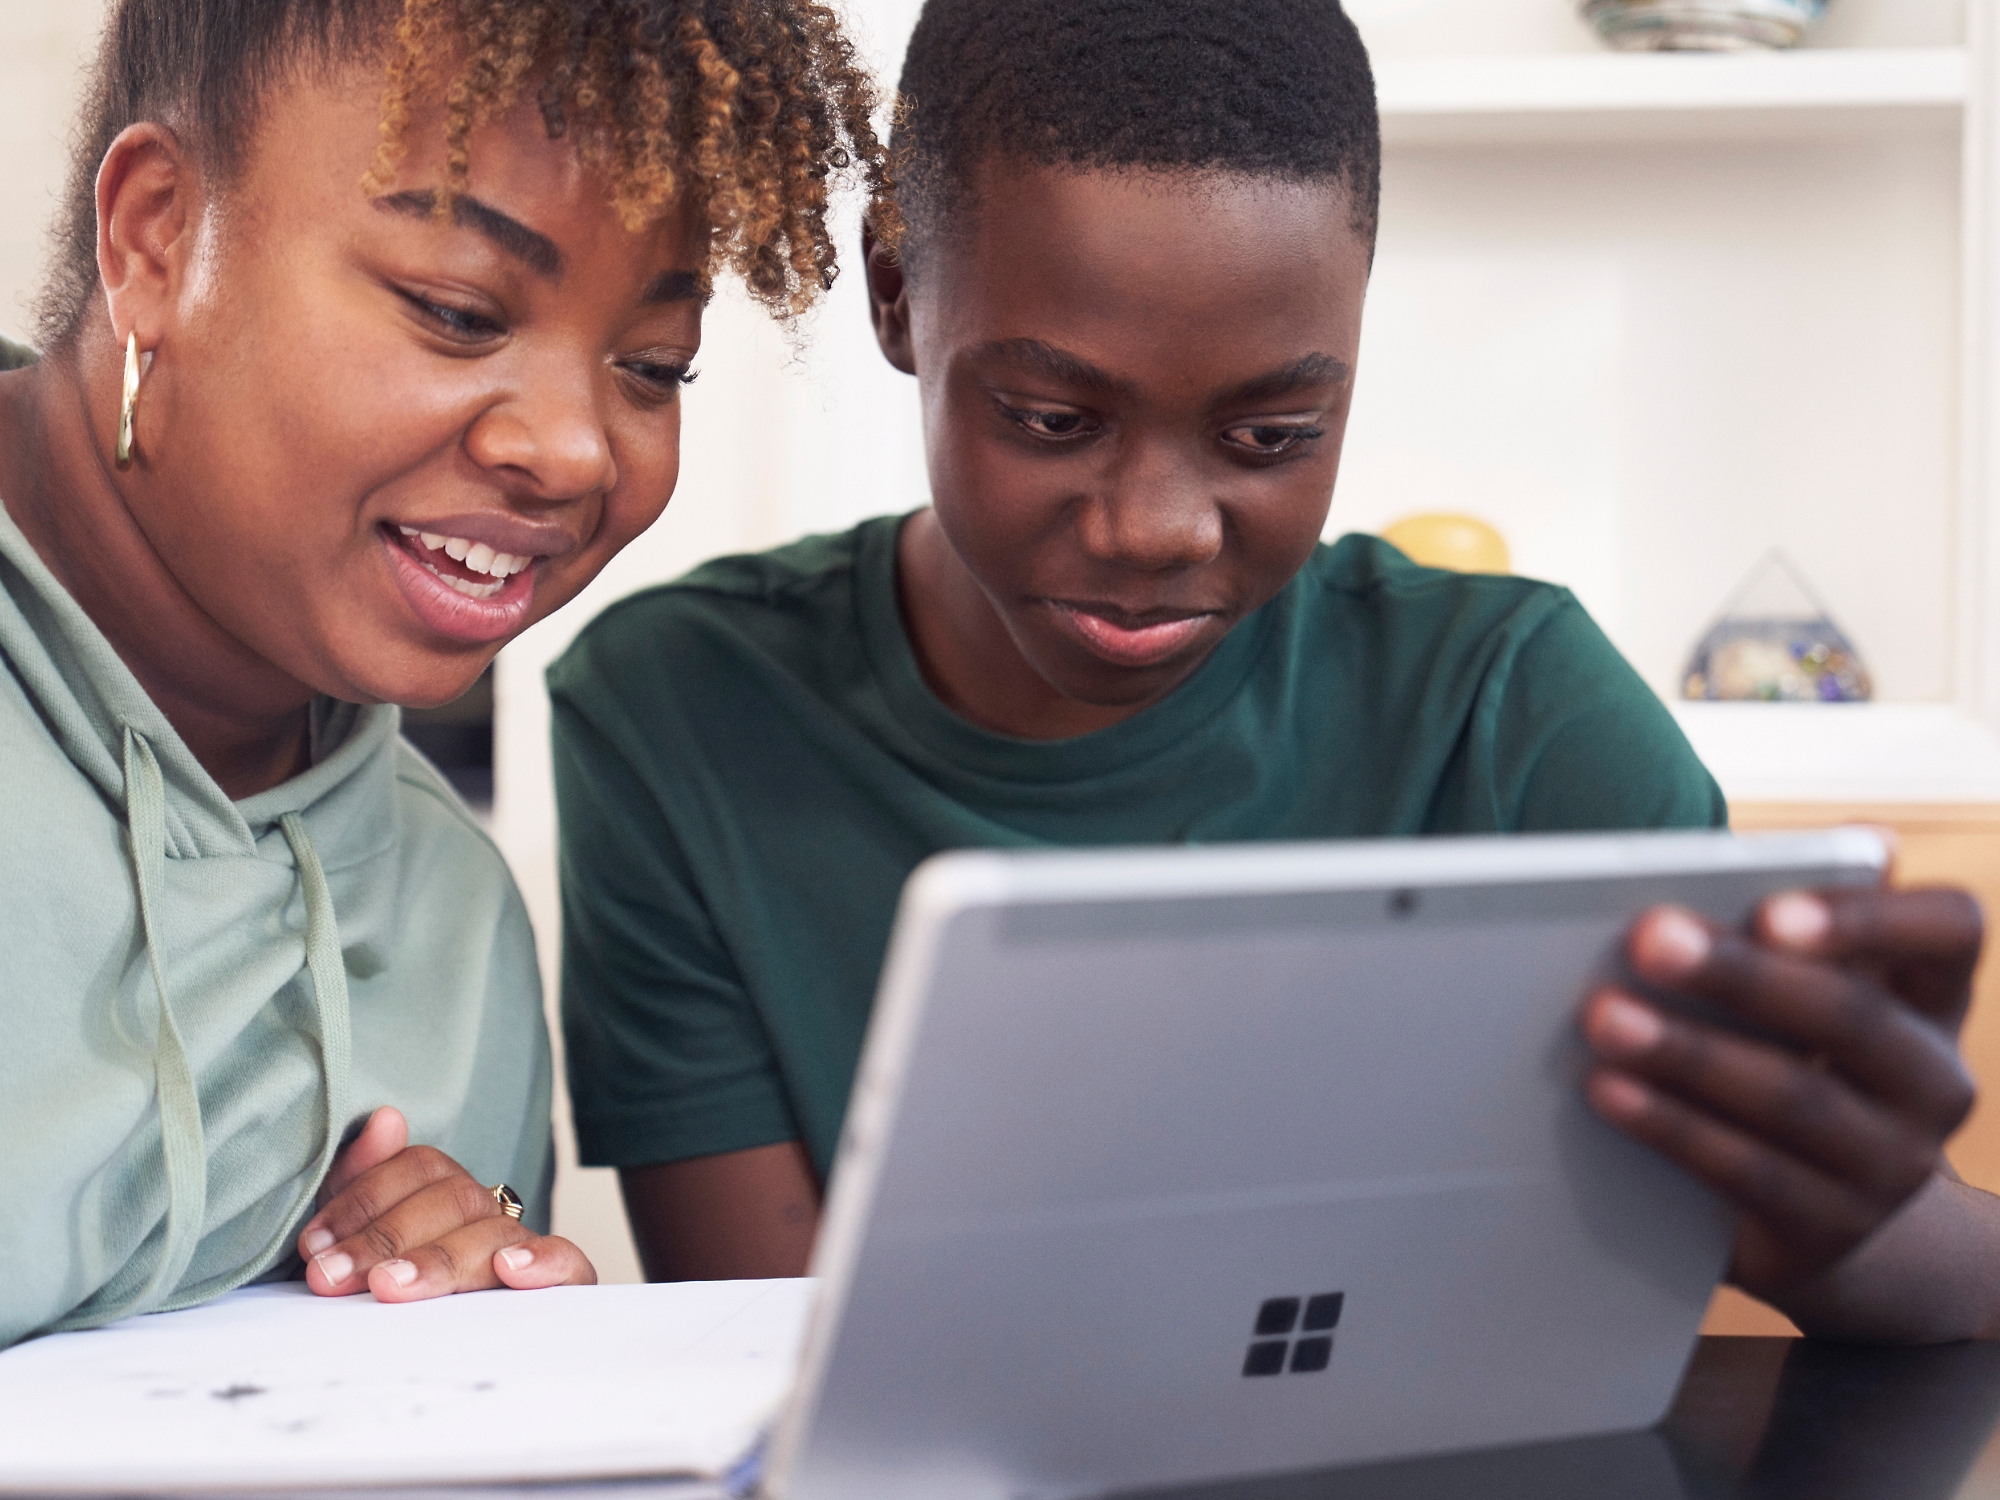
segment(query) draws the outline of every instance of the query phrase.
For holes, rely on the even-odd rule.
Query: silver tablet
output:
[[[950,855],[926,863],[907,885],[851,1105],[814,1268],[822,1288],[795,1398],[774,1438],[765,1487],[785,1500],[1039,1500],[1645,1427],[1667,1409],[1728,1250],[1731,1218],[1719,1200],[1587,1111],[1577,1009],[1590,986],[1621,971],[1621,936],[1642,909],[1669,900],[1732,922],[1784,887],[1873,883],[1887,856],[1870,832],[1747,838],[1697,833]]]

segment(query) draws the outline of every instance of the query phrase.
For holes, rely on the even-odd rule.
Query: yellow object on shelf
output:
[[[1400,519],[1382,531],[1382,537],[1419,565],[1469,573],[1507,574],[1511,571],[1510,553],[1502,535],[1487,523],[1471,516],[1451,514],[1421,514]]]

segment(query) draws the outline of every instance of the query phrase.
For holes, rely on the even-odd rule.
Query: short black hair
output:
[[[926,0],[906,52],[891,150],[898,200],[911,235],[921,241],[945,217],[971,207],[970,188],[980,163],[996,155],[1057,167],[1216,171],[1339,184],[1351,199],[1354,229],[1372,244],[1379,210],[1381,142],[1373,74],[1365,47],[1338,0]]]

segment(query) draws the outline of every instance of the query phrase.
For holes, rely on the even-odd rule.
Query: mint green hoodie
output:
[[[0,514],[0,1349],[27,1335],[193,1304],[285,1266],[339,1138],[379,1105],[394,1104],[409,1118],[412,1140],[440,1147],[485,1183],[510,1182],[545,1226],[551,1180],[550,1063],[533,941],[522,903],[499,854],[443,780],[398,736],[399,710],[321,701],[312,709],[313,768],[273,790],[233,803],[193,757],[114,652],[4,514]]]

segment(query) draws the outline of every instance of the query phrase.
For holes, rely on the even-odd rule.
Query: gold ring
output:
[[[522,1218],[525,1206],[523,1201],[508,1185],[501,1183],[493,1186],[488,1189],[503,1214],[510,1219],[518,1221]]]

